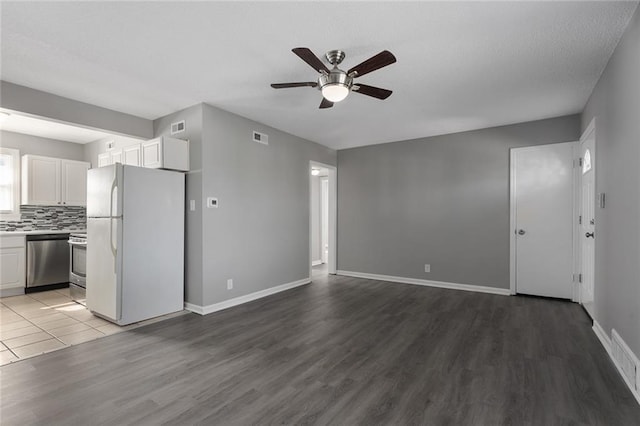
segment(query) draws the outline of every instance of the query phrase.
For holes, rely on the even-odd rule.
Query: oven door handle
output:
[[[68,241],[68,244],[72,246],[81,246],[86,247],[88,243],[84,242]]]

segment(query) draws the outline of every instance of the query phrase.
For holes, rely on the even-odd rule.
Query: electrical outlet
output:
[[[429,273],[430,271],[430,264],[425,264],[424,267],[424,271],[425,273]]]
[[[233,289],[233,279],[228,279],[227,282],[227,290],[229,290]]]

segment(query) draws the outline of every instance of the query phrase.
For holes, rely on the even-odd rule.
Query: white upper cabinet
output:
[[[180,171],[189,171],[189,141],[167,137],[161,137],[138,144],[130,145],[123,148],[106,152],[98,155],[98,167],[102,167],[117,163],[121,163],[126,165],[139,166],[150,168],[156,168]]]
[[[22,160],[22,204],[39,205],[55,205],[59,204],[79,206],[86,206],[86,189],[87,171],[89,167],[89,163],[77,161],[32,155],[23,155]]]
[[[60,159],[40,156],[28,155],[22,156],[22,204],[52,205],[61,204],[61,187],[60,183],[61,165]]]
[[[89,168],[89,163],[77,161],[67,160],[62,159],[61,162],[61,170],[62,174],[61,178],[61,198],[62,204],[77,206],[86,206],[87,188],[87,172]]]
[[[142,165],[141,156],[141,145],[139,144],[123,147],[122,154],[123,159],[122,163],[126,165],[140,166]]]
[[[112,164],[111,161],[111,153],[107,152],[98,155],[98,167],[102,167],[107,166]]]
[[[123,163],[123,149],[118,149],[120,150],[116,150],[110,151],[110,164]]]
[[[159,168],[180,171],[189,171],[189,141],[167,137],[162,137],[141,143],[142,153],[142,166],[149,168]]]

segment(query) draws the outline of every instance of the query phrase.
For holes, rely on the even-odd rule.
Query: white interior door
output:
[[[593,319],[594,315],[594,301],[595,297],[594,282],[595,240],[595,207],[596,201],[595,178],[595,129],[591,127],[581,138],[580,147],[581,168],[580,199],[580,232],[579,236],[580,246],[580,261],[581,287],[580,296],[581,302]]]
[[[573,143],[563,143],[511,149],[512,231],[512,256],[514,272],[512,278],[516,293],[568,299],[572,298],[573,256],[573,236],[572,227],[573,205]]]

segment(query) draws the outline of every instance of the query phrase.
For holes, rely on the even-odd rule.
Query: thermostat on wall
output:
[[[208,197],[207,200],[207,208],[218,208],[218,199],[214,197]]]

